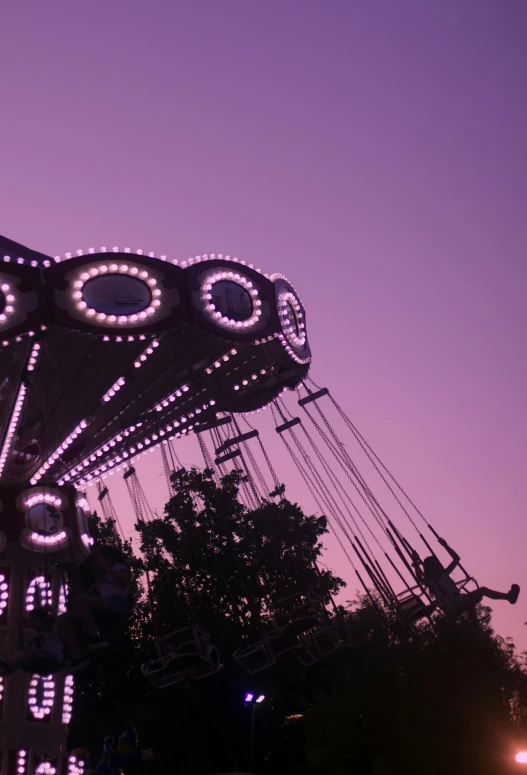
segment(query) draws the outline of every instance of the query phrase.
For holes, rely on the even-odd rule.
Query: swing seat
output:
[[[399,638],[407,638],[411,633],[411,625],[421,619],[430,617],[437,608],[436,603],[429,604],[424,602],[420,596],[421,589],[417,586],[400,596],[397,601],[397,609],[394,613],[392,620],[388,624],[389,630]]]
[[[305,652],[298,655],[299,660],[305,665],[309,665],[322,660],[346,645],[341,637],[338,624],[331,624],[314,632],[304,640]]]
[[[479,585],[475,578],[468,576],[464,577],[466,578],[460,580],[456,582],[456,586],[459,592],[466,592],[470,591],[466,589],[469,584],[473,584],[475,587],[474,591],[479,589]]]
[[[174,666],[172,656],[164,656],[150,661],[141,666],[141,672],[149,682],[157,688],[163,688],[180,683],[184,680],[184,673],[176,666]]]
[[[276,658],[268,652],[265,642],[261,642],[243,649],[238,650],[233,653],[233,657],[247,673],[256,673],[276,664]]]
[[[211,644],[210,637],[197,627],[184,627],[159,639],[156,643],[156,651],[159,659],[168,660],[171,665],[171,670],[175,670],[188,675],[197,680],[219,672],[222,668],[217,648]]]
[[[404,598],[400,599],[398,604],[402,617],[406,620],[414,620],[427,615],[427,610],[431,607],[426,605],[418,595],[412,593],[412,594]]]
[[[479,586],[477,582],[473,577],[465,576],[466,577],[455,582],[457,591],[465,596],[464,598],[458,599],[461,603],[455,606],[455,611],[443,600],[435,600],[435,606],[440,609],[445,616],[453,619],[457,619],[468,611],[476,604],[465,597],[471,592],[479,590]],[[467,588],[469,584],[473,584],[475,588],[474,590],[468,590]]]
[[[173,654],[190,653],[202,654],[207,655],[211,647],[210,638],[205,632],[196,627],[187,626],[179,629],[159,639],[159,643],[167,650]]]
[[[207,660],[208,665],[202,666],[195,666],[187,670],[188,675],[195,680],[200,680],[216,674],[222,670],[223,666],[219,659],[219,653],[217,647],[213,647]]]

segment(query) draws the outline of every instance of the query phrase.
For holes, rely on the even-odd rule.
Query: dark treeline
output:
[[[391,632],[367,599],[359,599],[345,612],[351,643],[319,664],[304,668],[295,659],[285,660],[254,676],[244,672],[232,657],[233,651],[247,644],[269,625],[273,602],[299,589],[310,589],[328,604],[345,583],[327,570],[316,568],[326,527],[325,518],[308,516],[280,490],[257,510],[248,510],[237,496],[243,481],[236,471],[216,484],[211,472],[191,470],[174,482],[175,491],[160,518],[138,525],[144,560],[133,556],[130,544],[119,541],[112,523],[92,517],[92,534],[103,543],[119,543],[132,565],[142,596],[129,627],[112,657],[78,675],[70,746],[87,746],[96,762],[105,735],[119,733],[125,718],[135,721],[142,745],[154,747],[155,759],[143,771],[199,775],[247,770],[251,711],[242,701],[246,690],[264,693],[267,699],[257,710],[254,772],[296,775],[468,775],[504,775],[518,771],[513,754],[527,743],[527,675],[522,661],[515,656],[513,644],[492,632],[489,609],[479,607],[479,629],[468,621],[437,620],[434,628],[420,627],[411,638],[400,639]],[[224,670],[203,681],[189,680],[162,690],[155,689],[141,674],[141,664],[150,658],[154,639],[192,621],[198,621],[219,648]]]

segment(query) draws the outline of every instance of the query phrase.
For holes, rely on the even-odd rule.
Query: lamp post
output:
[[[252,771],[253,767],[254,744],[255,730],[255,725],[256,707],[264,701],[265,696],[262,694],[256,696],[254,692],[246,692],[244,700],[246,705],[252,705],[251,716],[250,738],[249,759],[249,770]]]

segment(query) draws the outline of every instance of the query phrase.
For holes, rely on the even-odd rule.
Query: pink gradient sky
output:
[[[527,120],[527,4],[522,0],[371,0],[181,0],[93,0],[89,3],[48,1],[39,4],[10,3],[2,10],[0,59],[1,153],[0,233],[49,254],[108,244],[155,250],[180,259],[203,252],[230,252],[270,272],[281,271],[293,281],[306,305],[316,381],[327,384],[443,535],[460,550],[468,568],[486,585],[506,589],[514,580],[525,588],[518,606],[496,605],[495,626],[527,649],[526,502],[527,375],[526,354]],[[350,577],[346,565],[330,542],[325,561]],[[293,483],[290,494],[304,502],[300,487]]]

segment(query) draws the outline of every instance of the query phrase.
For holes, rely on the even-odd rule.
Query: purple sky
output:
[[[89,3],[48,1],[30,5],[11,3],[3,10],[0,55],[1,150],[0,233],[50,254],[107,244],[154,250],[181,259],[204,252],[229,252],[269,272],[281,271],[293,281],[306,306],[316,382],[326,383],[439,530],[462,553],[466,566],[486,585],[505,589],[515,580],[525,588],[518,606],[496,605],[495,625],[527,649],[526,607],[527,477],[525,472],[527,369],[526,361],[527,113],[527,4],[522,0],[325,0],[181,0],[93,0]],[[349,576],[346,565],[331,543],[325,561]],[[293,482],[290,495],[305,500]]]

